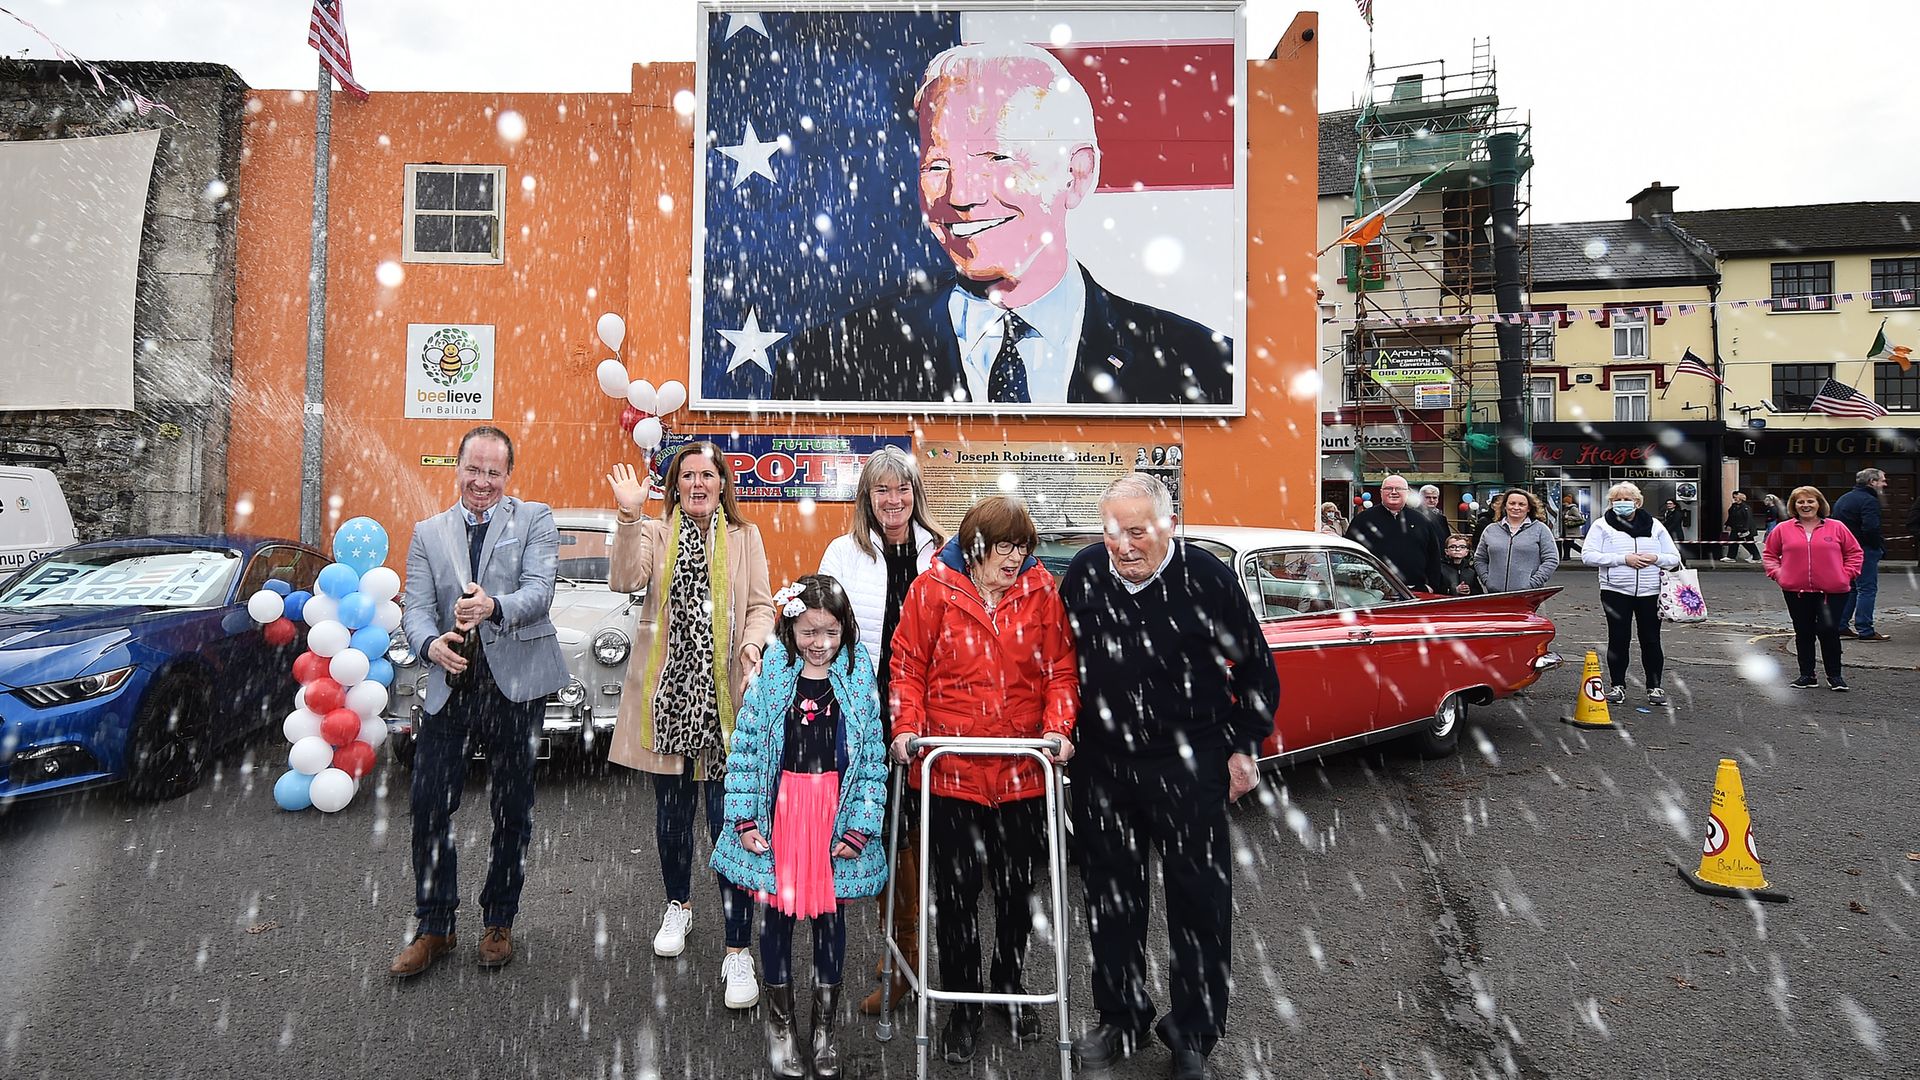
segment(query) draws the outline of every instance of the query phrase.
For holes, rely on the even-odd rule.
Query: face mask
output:
[[[1616,515],[1623,518],[1631,516],[1637,508],[1636,504],[1630,501],[1620,500],[1612,503],[1612,508]]]

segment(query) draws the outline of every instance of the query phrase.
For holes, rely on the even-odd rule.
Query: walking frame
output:
[[[903,970],[907,959],[893,935],[894,893],[891,884],[896,869],[903,790],[908,765],[892,769],[887,846],[889,876],[885,919],[887,946],[882,975],[882,1008],[876,1032],[878,1042],[892,1041],[893,976],[899,970],[917,995],[916,1078],[927,1080],[932,1002],[1057,1006],[1057,1044],[1061,1080],[1071,1080],[1072,1070],[1068,1017],[1068,920],[1065,913],[1065,827],[1061,777],[1049,754],[1058,746],[1053,739],[929,737],[909,742],[909,755],[924,752],[918,763],[922,796],[919,802],[919,953],[917,970]],[[932,941],[929,931],[930,799],[932,769],[937,758],[947,755],[1026,757],[1039,763],[1045,780],[1051,909],[1049,913],[1055,972],[1055,990],[1046,994],[987,993],[943,990],[929,988],[927,970]]]

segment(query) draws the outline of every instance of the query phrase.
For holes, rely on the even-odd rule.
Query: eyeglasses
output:
[[[1005,556],[1017,554],[1025,556],[1032,550],[1029,545],[1007,541],[1002,541],[993,544],[993,553],[998,556]]]

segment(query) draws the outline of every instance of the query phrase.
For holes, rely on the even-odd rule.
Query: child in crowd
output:
[[[806,575],[773,596],[779,617],[759,674],[746,693],[736,720],[727,766],[724,817],[734,828],[723,829],[712,859],[713,868],[729,881],[758,894],[764,906],[760,946],[767,1005],[768,1056],[774,1077],[839,1077],[842,1071],[834,1033],[845,948],[844,902],[880,894],[888,874],[882,833],[887,770],[875,672],[865,647],[859,643],[850,599],[832,576]],[[801,918],[813,922],[814,993],[809,1047],[803,1050],[796,1035],[790,956],[795,924]]]
[[[1471,540],[1466,534],[1452,533],[1446,537],[1443,548],[1443,559],[1434,586],[1436,591],[1450,595],[1465,595],[1478,594],[1485,591],[1471,558]]]

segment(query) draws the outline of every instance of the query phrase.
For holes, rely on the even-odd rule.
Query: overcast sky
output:
[[[1654,179],[1679,187],[1679,210],[1920,197],[1920,140],[1913,135],[1911,53],[1920,38],[1920,4],[1908,0],[1795,2],[1714,0],[1376,0],[1375,55],[1380,66],[1444,59],[1450,72],[1469,67],[1475,38],[1491,39],[1502,98],[1535,124],[1534,222],[1624,218],[1626,198]],[[616,91],[627,89],[631,62],[693,59],[696,4],[689,0],[345,0],[356,71],[371,90]],[[0,0],[71,51],[89,59],[191,60],[227,63],[255,88],[312,87],[316,56],[304,43],[310,0]],[[1267,56],[1298,8],[1317,6],[1321,14],[1320,108],[1348,108],[1367,84],[1367,31],[1350,1],[1249,0],[1249,54]],[[50,57],[50,46],[0,14],[0,55]]]

